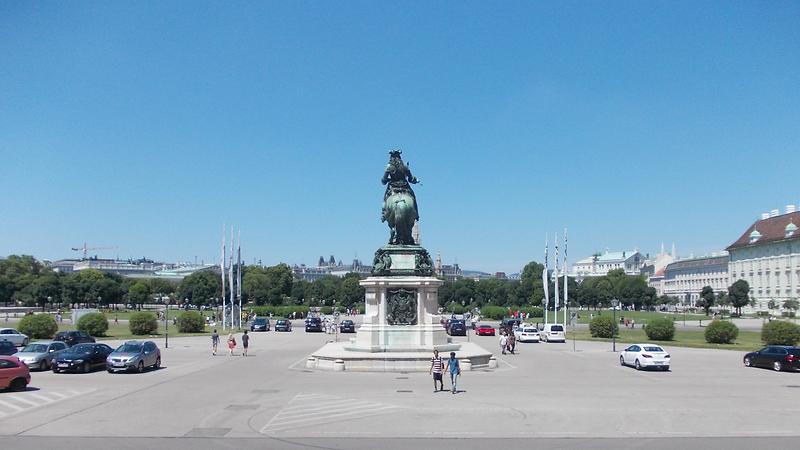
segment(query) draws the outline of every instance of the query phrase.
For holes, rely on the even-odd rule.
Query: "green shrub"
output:
[[[781,314],[782,317],[793,318],[795,317],[795,312],[793,311],[783,311]]]
[[[541,318],[544,316],[543,308],[542,307],[534,306],[528,306],[530,307],[526,307],[520,308],[520,312],[525,313],[529,313],[532,318],[536,317]]]
[[[18,330],[22,333],[27,335],[32,339],[51,339],[58,330],[58,326],[54,317],[49,314],[35,314],[33,315],[27,315],[22,318],[18,324]]]
[[[732,343],[736,340],[739,331],[737,326],[730,321],[714,320],[705,328],[705,338],[708,343],[727,344]]]
[[[611,338],[618,333],[618,326],[614,321],[611,316],[597,316],[591,320],[589,328],[592,337]]]
[[[795,346],[800,340],[800,325],[785,321],[776,321],[778,320],[763,324],[761,338],[767,345],[786,345]]]
[[[507,310],[506,308],[498,306],[493,306],[489,305],[481,308],[481,314],[484,318],[496,320],[500,320],[506,316]]]
[[[329,315],[333,313],[333,308],[330,306],[322,306],[320,310],[321,314],[325,315]]]
[[[665,318],[656,318],[649,321],[648,322],[645,327],[645,332],[650,340],[668,341],[673,339],[675,334],[675,328],[673,320]]]
[[[129,326],[130,330],[133,335],[147,335],[155,333],[158,328],[157,318],[153,313],[143,312],[138,312],[131,315],[129,321]]]
[[[104,336],[109,327],[108,321],[102,313],[89,313],[80,317],[77,323],[77,329],[86,333],[92,336]]]
[[[179,332],[188,333],[197,333],[205,331],[205,321],[202,315],[196,311],[184,311],[178,315],[177,322]]]

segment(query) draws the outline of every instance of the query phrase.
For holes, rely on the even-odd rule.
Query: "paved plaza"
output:
[[[299,321],[292,333],[254,333],[249,357],[211,356],[209,337],[171,338],[169,349],[162,349],[164,368],[142,374],[58,374],[34,371],[29,389],[22,393],[0,392],[0,436],[13,447],[52,447],[51,442],[79,442],[86,448],[165,446],[171,448],[376,448],[377,440],[384,448],[484,448],[504,442],[516,448],[526,442],[558,442],[557,448],[635,448],[644,443],[653,448],[673,448],[676,444],[696,448],[743,448],[766,439],[779,446],[799,435],[796,416],[800,410],[800,374],[744,368],[739,352],[667,347],[673,358],[672,372],[640,372],[620,365],[609,344],[588,342],[560,344],[518,344],[518,355],[499,355],[496,337],[468,337],[498,355],[498,370],[464,372],[457,395],[446,392],[433,393],[433,382],[427,373],[341,373],[304,370],[305,357],[334,336],[304,332]]]

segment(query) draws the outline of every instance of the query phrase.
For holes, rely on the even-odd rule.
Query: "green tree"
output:
[[[47,271],[42,275],[36,278],[36,280],[31,284],[33,297],[34,297],[37,304],[44,310],[45,306],[49,299],[50,301],[57,300],[61,292],[61,279],[57,274],[51,271]]]
[[[182,280],[176,291],[177,302],[180,303],[187,299],[191,303],[199,305],[203,305],[216,298],[221,298],[221,282],[219,274],[212,271],[205,270],[191,274]]]
[[[800,310],[800,302],[797,302],[799,301],[794,299],[791,299],[784,301],[782,306],[783,308],[792,312],[792,316],[799,308]]]
[[[365,297],[365,289],[359,285],[360,277],[357,273],[348,273],[343,279],[340,285],[337,294],[337,302],[343,306],[349,308],[364,301]]]
[[[150,297],[151,293],[149,284],[145,281],[139,280],[132,284],[128,290],[128,300],[132,303],[141,305],[142,304],[147,303]]]
[[[728,295],[731,301],[732,306],[736,308],[737,314],[741,316],[741,308],[749,304],[749,292],[750,288],[748,282],[740,279],[733,283],[728,289]]]
[[[307,299],[310,299],[311,291],[311,283],[305,280],[300,279],[294,281],[291,289],[291,293],[292,303],[296,305],[301,305],[305,303]]]
[[[705,311],[705,313],[708,317],[711,307],[713,306],[716,299],[716,296],[712,287],[710,286],[704,286],[701,291],[697,306],[702,307]]]

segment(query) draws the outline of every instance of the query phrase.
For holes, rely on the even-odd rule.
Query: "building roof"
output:
[[[788,239],[797,239],[800,235],[795,233],[787,238],[787,226],[791,224],[797,225],[800,221],[800,211],[790,213],[759,220],[755,222],[732,244],[726,250],[736,249],[773,242],[782,241]]]
[[[665,267],[665,272],[672,272],[676,270],[698,269],[715,266],[722,266],[727,268],[729,260],[729,255],[724,255],[722,256],[714,256],[680,260],[669,264]]]
[[[596,262],[599,263],[617,261],[624,261],[639,252],[634,250],[632,251],[608,252],[601,254],[597,255],[597,259]],[[595,261],[594,256],[590,256],[579,261],[575,264],[587,264],[591,263]]]

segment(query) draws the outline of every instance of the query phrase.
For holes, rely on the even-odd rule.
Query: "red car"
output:
[[[495,329],[492,327],[488,325],[482,324],[483,325],[479,325],[476,329],[476,335],[485,336],[495,336]]]
[[[28,367],[16,357],[12,356],[0,356],[0,390],[9,388],[16,391],[21,391],[25,389],[30,382],[30,373]]]

